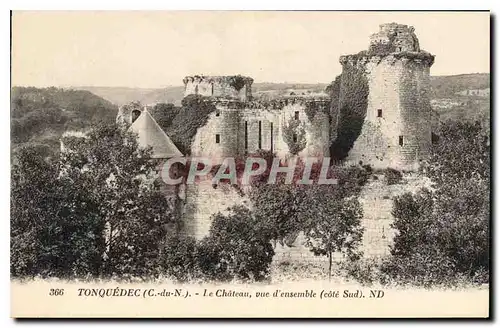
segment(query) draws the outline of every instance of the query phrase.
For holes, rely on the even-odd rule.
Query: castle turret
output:
[[[196,76],[191,76],[185,77],[183,81],[185,86],[184,96],[195,94],[210,97],[230,99],[242,101],[251,101],[252,93],[251,87],[253,82],[252,78],[239,75],[233,76]]]
[[[340,59],[343,69],[341,77],[337,137],[332,152],[339,157],[358,163],[369,164],[375,167],[393,167],[403,169],[412,169],[421,160],[427,158],[431,145],[431,130],[430,77],[429,72],[435,56],[421,50],[413,27],[393,23],[380,25],[380,31],[371,36],[369,49],[354,55],[341,56]]]

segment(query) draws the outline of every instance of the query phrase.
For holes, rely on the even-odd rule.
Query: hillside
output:
[[[93,122],[111,122],[115,120],[118,106],[137,100],[144,104],[159,103],[173,103],[179,107],[183,96],[184,86],[175,86],[166,88],[153,88],[149,89],[114,87],[76,87],[72,89],[17,87],[12,88],[11,101],[11,132],[13,148],[24,142],[34,142],[58,148],[60,135],[67,129],[79,129],[87,127]],[[490,99],[489,95],[490,81],[490,74],[465,74],[452,76],[431,76],[432,91],[431,96],[433,109],[440,114],[440,120],[480,120],[489,125],[490,113]],[[256,98],[270,98],[292,93],[299,95],[321,94],[328,84],[258,83],[253,83],[253,92]]]
[[[431,94],[432,99],[441,98],[449,98],[461,91],[468,90],[478,90],[490,88],[490,73],[476,73],[474,74],[467,74],[447,76],[432,76],[431,78],[432,96]]]
[[[452,120],[478,120],[489,126],[490,121],[490,98],[489,94],[490,88],[490,74],[485,73],[479,74],[467,74],[451,76],[437,76],[431,77],[432,94],[431,95],[431,103],[434,110],[440,114],[441,121]]]
[[[75,87],[76,89],[89,91],[119,106],[135,101],[139,101],[143,104],[162,103],[172,103],[179,107],[184,95],[184,86],[174,86],[163,88],[137,88],[115,87],[84,87]],[[278,96],[294,92],[298,94],[310,92],[317,93],[323,92],[327,85],[323,83],[313,84],[276,83],[254,83],[252,86],[252,91],[255,97],[265,97],[265,98]]]
[[[11,91],[11,145],[14,150],[18,145],[29,142],[47,146],[52,150],[58,149],[60,137],[64,131],[74,129],[84,129],[96,122],[114,122],[117,111],[117,106],[106,100],[88,91],[80,90],[67,90],[55,88],[13,87]]]
[[[184,86],[175,86],[163,88],[139,88],[117,87],[88,87],[85,86],[81,87],[75,87],[76,89],[89,91],[96,95],[105,99],[118,106],[124,105],[136,100],[143,104],[162,103],[172,103],[179,106],[183,96],[184,90]]]

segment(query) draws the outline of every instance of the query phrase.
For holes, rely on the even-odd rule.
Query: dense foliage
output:
[[[336,138],[332,144],[330,150],[331,156],[337,160],[341,160],[345,158],[352,147],[354,142],[360,134],[367,110],[369,89],[363,66],[349,65],[345,65],[341,77],[341,83],[340,88],[341,92],[339,98],[339,107]]]
[[[175,117],[167,130],[167,133],[178,148],[183,154],[190,154],[192,143],[198,129],[206,124],[210,114],[216,110],[215,105],[205,97],[197,95],[189,95],[182,100],[182,106],[178,113]]]
[[[12,238],[11,255],[11,273],[17,277],[42,275],[61,277],[136,277],[148,274],[154,274],[161,242],[165,234],[165,225],[174,219],[165,197],[157,190],[151,175],[155,166],[150,157],[150,149],[139,149],[134,135],[124,132],[114,125],[98,125],[83,138],[72,137],[63,139],[65,148],[59,162],[49,162],[32,148],[22,148],[14,161],[12,178],[11,225]]]
[[[283,139],[287,145],[291,154],[296,155],[306,147],[307,143],[306,134],[305,130],[304,123],[299,120],[290,119],[287,123],[283,125],[282,130],[283,128]]]
[[[164,103],[158,103],[151,109],[151,114],[161,128],[165,131],[170,127],[174,119],[180,112],[180,108],[176,107],[172,104]]]
[[[234,279],[251,280],[257,281],[265,279],[268,275],[270,266],[274,253],[270,239],[265,226],[255,217],[251,211],[243,207],[233,207],[228,215],[216,214],[213,219],[209,234],[201,243],[199,254],[203,260],[200,264],[201,271],[210,278],[221,281]]]
[[[489,137],[479,123],[450,122],[442,126],[439,144],[435,148],[430,161],[424,168],[424,172],[435,182],[434,190],[422,190],[417,195],[405,194],[395,199],[393,213],[395,217],[394,228],[398,230],[391,252],[393,257],[391,262],[387,267],[387,271],[400,279],[415,280],[419,283],[439,283],[461,275],[472,278],[478,275],[485,279],[489,268],[490,165],[490,154]]]
[[[398,184],[402,179],[402,174],[400,171],[393,168],[388,168],[384,170],[384,176],[387,184],[390,185]]]
[[[233,280],[252,281],[260,281],[268,278],[270,266],[274,253],[267,229],[246,207],[233,207],[227,215],[219,213],[212,216],[212,222],[209,233],[205,238],[197,242],[194,238],[176,235],[168,237],[160,257],[161,269],[164,275],[177,281],[199,280],[204,281],[229,281]]]

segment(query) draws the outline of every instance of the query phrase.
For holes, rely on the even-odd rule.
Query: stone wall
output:
[[[198,129],[193,141],[191,148],[191,152],[192,156],[197,156],[210,157],[214,163],[219,163],[225,157],[235,156],[238,152],[239,128],[240,113],[238,109],[230,108],[223,108],[217,107],[216,111],[210,114],[206,124]]]
[[[185,193],[185,204],[183,210],[183,232],[199,240],[208,235],[213,215],[219,213],[228,214],[228,208],[238,205],[250,207],[250,200],[229,184],[220,184],[216,187],[213,187],[209,179],[203,183],[187,185]]]

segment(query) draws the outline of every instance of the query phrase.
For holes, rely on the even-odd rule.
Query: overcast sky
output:
[[[340,55],[354,53],[367,48],[370,34],[377,32],[381,23],[396,22],[414,26],[422,48],[437,56],[431,71],[431,75],[446,75],[481,72],[489,72],[489,46],[490,40],[489,13],[478,13],[330,12],[14,12],[12,20],[12,85],[37,86],[95,86],[162,87],[170,85],[182,85],[183,76],[196,74],[213,75],[246,75],[254,78],[255,82],[280,82],[329,83],[342,70],[338,60]]]

